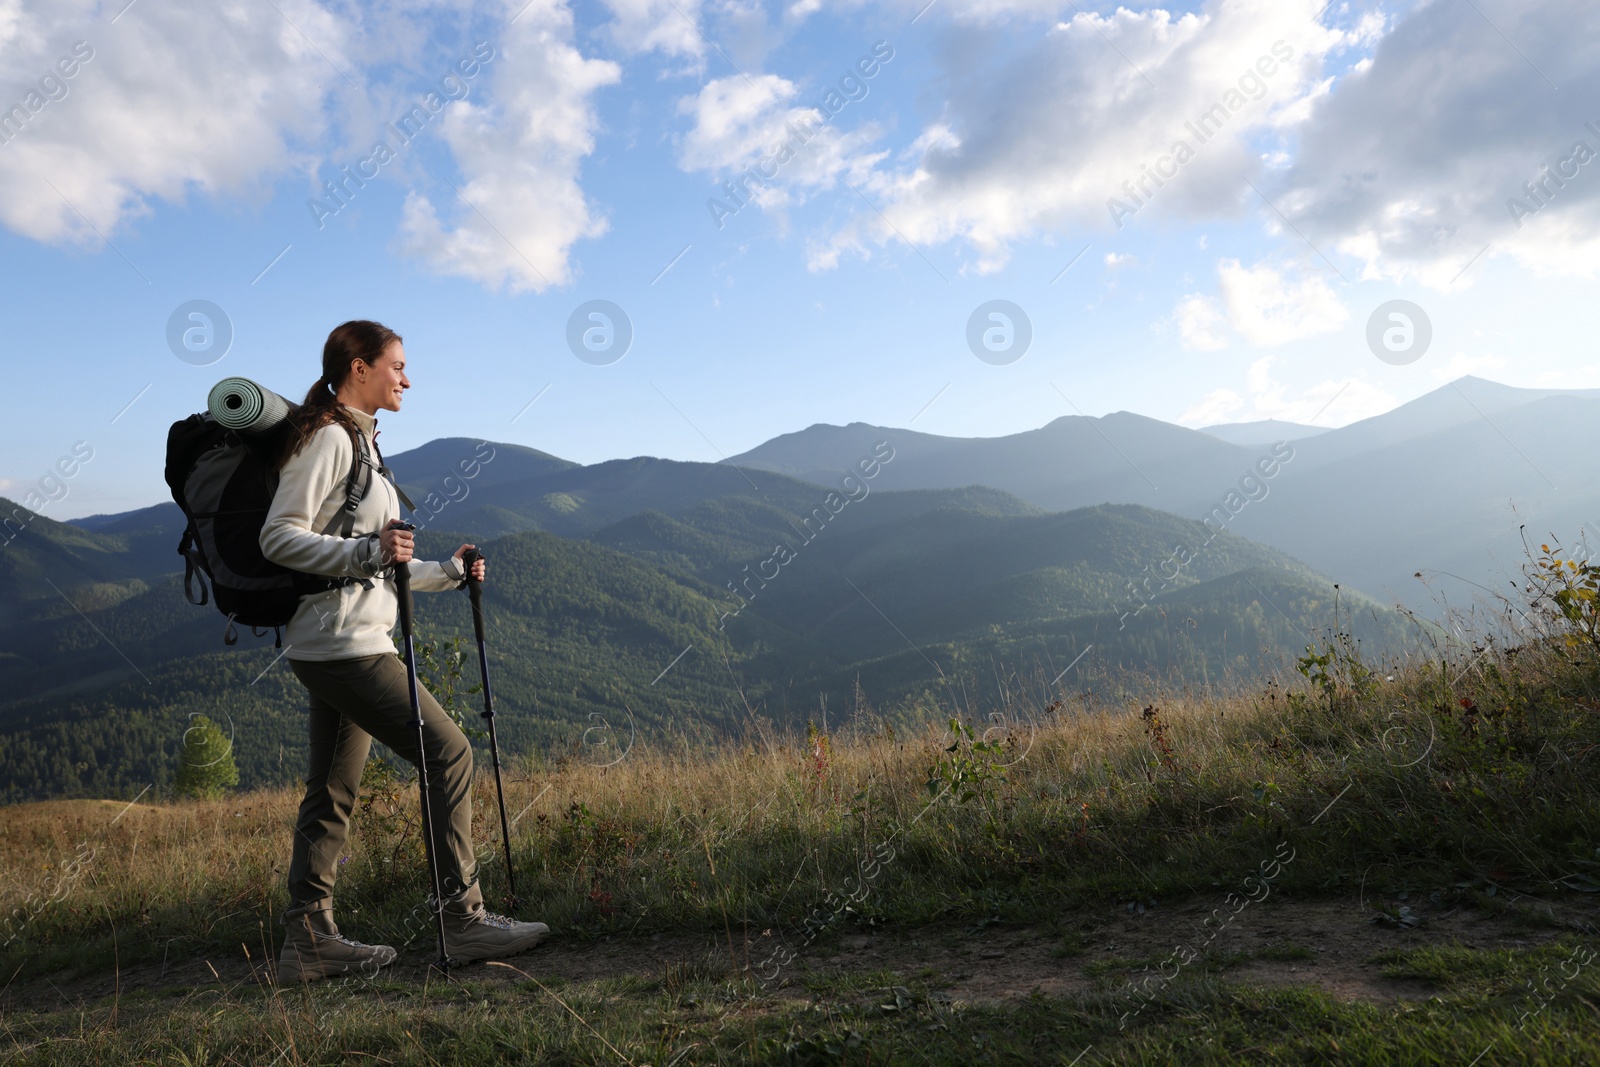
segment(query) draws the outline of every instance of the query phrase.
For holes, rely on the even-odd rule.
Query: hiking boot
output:
[[[357,972],[371,978],[381,968],[393,962],[398,954],[392,947],[380,945],[365,945],[334,932],[322,934],[291,922],[288,935],[278,958],[277,977],[280,984],[309,981]]]
[[[446,927],[446,948],[452,962],[463,963],[479,960],[504,958],[530,950],[547,937],[549,930],[545,924],[538,922],[521,922],[487,911],[467,919],[452,917]]]

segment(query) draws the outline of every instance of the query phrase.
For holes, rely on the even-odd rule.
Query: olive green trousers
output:
[[[337,868],[347,842],[351,815],[359,797],[362,773],[374,738],[415,766],[419,757],[405,664],[397,654],[383,654],[337,661],[289,661],[293,672],[309,692],[309,765],[306,794],[299,808],[288,878],[289,902],[284,921],[301,917],[319,932],[337,932],[331,913]],[[449,916],[476,916],[483,909],[471,836],[473,755],[467,738],[431,695],[419,684],[431,816],[444,908]]]

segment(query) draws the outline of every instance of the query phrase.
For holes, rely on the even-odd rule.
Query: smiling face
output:
[[[379,410],[400,412],[403,400],[403,391],[411,386],[405,372],[406,359],[402,344],[396,341],[390,343],[376,362],[370,365],[359,359],[352,360],[350,373],[340,391],[341,400],[353,407],[374,414]]]

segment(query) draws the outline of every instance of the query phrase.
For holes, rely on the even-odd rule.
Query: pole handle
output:
[[[482,586],[473,573],[473,567],[476,562],[484,558],[483,553],[474,547],[463,555],[462,562],[465,573],[465,580],[471,601],[475,636],[481,647],[485,640],[485,624],[482,606]]]

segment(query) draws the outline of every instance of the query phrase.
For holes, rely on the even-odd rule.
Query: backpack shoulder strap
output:
[[[371,485],[372,475],[372,464],[365,436],[358,431],[351,433],[353,454],[351,467],[345,482],[345,503],[324,530],[323,534],[331,534],[337,530],[340,537],[347,538],[352,536],[355,520],[355,514]],[[366,476],[363,480],[361,476],[364,468]]]
[[[353,452],[352,464],[346,480],[346,496],[345,503],[323,531],[326,535],[339,530],[339,537],[348,538],[352,536],[356,510],[371,488],[374,470],[388,481],[407,510],[415,513],[415,506],[395,481],[391,471],[382,463],[381,454],[375,464],[365,435],[356,430],[351,433]]]
[[[399,485],[393,474],[392,470],[387,467],[380,448],[378,448],[378,461],[377,472],[390,483],[402,505],[409,511],[415,514],[417,508]],[[376,440],[373,445],[376,449]]]
[[[391,470],[385,466],[379,466],[378,471],[390,484],[394,490],[399,500],[407,510],[415,514],[416,510],[415,506],[405,492],[400,487],[395,479]]]

